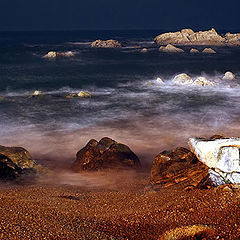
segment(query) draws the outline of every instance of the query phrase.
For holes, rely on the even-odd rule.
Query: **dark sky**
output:
[[[163,1],[159,0],[69,0],[0,0],[0,30],[61,30],[84,29],[159,29],[168,30],[180,29],[184,27],[190,27],[194,29],[208,29],[212,27],[221,30],[233,30],[240,29],[240,0],[167,0]]]

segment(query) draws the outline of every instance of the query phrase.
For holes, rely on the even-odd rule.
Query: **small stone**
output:
[[[168,46],[161,46],[159,49],[160,52],[173,53],[183,53],[184,51],[183,49],[179,48],[176,47],[170,44],[166,45]]]
[[[190,51],[190,53],[199,53],[199,50],[197,49],[192,48]]]
[[[205,48],[202,52],[202,53],[211,54],[216,54],[216,51],[211,48]]]
[[[223,79],[224,80],[236,80],[236,76],[232,73],[233,72],[227,71],[224,76]]]

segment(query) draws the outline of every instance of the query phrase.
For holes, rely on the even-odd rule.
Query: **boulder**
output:
[[[180,147],[172,151],[164,151],[155,157],[152,167],[151,172],[151,184],[155,189],[158,187],[163,188],[179,184],[183,189],[194,188],[198,187],[201,183],[203,178],[204,180],[208,175],[208,167],[204,164],[200,162],[197,158],[192,152],[185,148]]]
[[[196,138],[190,138],[188,143],[190,148],[195,154],[200,161],[209,167],[210,178],[215,185],[219,185],[229,183],[235,184],[236,183],[240,183],[240,161],[239,156],[240,142],[240,138],[212,138],[208,139]]]
[[[107,41],[101,40],[97,40],[93,42],[92,41],[91,47],[94,48],[121,48],[122,46],[122,45],[119,41],[110,39],[111,40],[105,40]]]
[[[88,91],[81,91],[78,93],[71,93],[67,95],[66,94],[66,98],[88,98],[92,96]]]
[[[205,48],[202,52],[202,53],[211,54],[216,54],[216,51],[211,48]]]
[[[43,58],[54,59],[58,58],[59,57],[73,57],[74,55],[74,53],[72,51],[62,52],[51,51],[49,52],[45,55],[44,54]]]
[[[181,74],[177,75],[176,75],[172,81],[174,84],[181,85],[192,85],[193,83],[193,79],[192,81],[191,77],[184,73]]]
[[[170,44],[169,44],[165,47],[166,46],[161,46],[159,49],[159,51],[169,53],[182,53],[185,51],[181,49],[174,46]]]
[[[190,53],[196,54],[194,53],[199,53],[199,50],[194,48],[193,47],[190,51]]]
[[[164,83],[163,80],[159,77],[156,79],[156,83],[159,84],[163,84]]]
[[[29,152],[25,149],[20,147],[10,147],[0,146],[0,179],[15,179],[25,175],[29,175],[33,176],[36,174],[36,170],[34,169],[35,163],[32,159]]]
[[[36,97],[44,95],[43,94],[43,92],[38,90],[35,90],[31,95],[30,93],[29,97]]]
[[[224,45],[226,41],[226,39],[218,34],[214,28],[210,29],[212,30],[207,31],[203,31],[195,32],[191,29],[184,29],[180,31],[161,34],[156,37],[155,37],[154,41],[159,45],[173,44],[180,45]]]
[[[232,73],[233,72],[227,71],[224,76],[223,79],[224,80],[236,80],[236,76]]]
[[[94,139],[90,140],[85,147],[78,152],[76,156],[76,161],[73,163],[72,168],[75,171],[90,171],[108,169],[117,169],[121,168],[132,169],[137,169],[141,167],[140,162],[137,156],[133,153],[129,147],[123,144],[117,142],[109,138],[105,137],[100,140],[99,142]]]
[[[140,52],[143,53],[147,53],[148,51],[148,49],[147,48],[143,48],[143,50],[142,48]]]
[[[198,77],[198,78],[194,80],[193,84],[196,85],[205,87],[206,86],[214,86],[214,83],[210,81],[204,77]]]

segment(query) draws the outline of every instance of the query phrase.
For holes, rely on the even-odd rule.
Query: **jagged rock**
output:
[[[199,53],[199,50],[194,48],[193,47],[190,51],[190,53]]]
[[[194,80],[193,84],[196,85],[205,86],[203,87],[208,86],[212,86],[215,84],[204,77],[199,77],[195,80]]]
[[[191,77],[184,73],[181,74],[177,75],[176,75],[172,81],[174,84],[181,85],[189,85],[193,84],[193,79],[192,81]]]
[[[74,53],[72,51],[62,52],[51,51],[49,52],[45,55],[44,54],[43,58],[54,59],[56,59],[58,57],[73,57],[74,55]]]
[[[66,98],[76,98],[74,97],[83,98],[88,98],[92,96],[88,91],[81,91],[78,93],[71,93],[67,95],[66,94]]]
[[[210,48],[206,48],[201,52],[203,53],[212,54],[216,54],[216,51]]]
[[[219,185],[227,183],[240,183],[240,163],[239,154],[240,142],[240,138],[227,138],[213,139],[189,138],[189,146],[193,153],[194,152],[198,159],[210,168],[209,172],[211,180],[216,184],[214,185]]]
[[[225,35],[226,43],[229,45],[236,45],[236,46],[240,45],[240,33],[234,34],[228,33]]]
[[[86,146],[77,153],[76,160],[73,164],[72,169],[75,171],[88,171],[106,169],[126,168],[131,169],[136,169],[140,167],[140,162],[137,156],[132,152],[128,146],[124,145],[113,140],[109,138],[105,137],[100,140],[99,142],[93,139],[88,142]]]
[[[31,95],[30,93],[29,97],[36,97],[44,95],[43,94],[43,92],[38,90],[35,90]]]
[[[163,84],[164,83],[163,80],[159,77],[156,79],[156,83],[159,84]]]
[[[166,46],[161,46],[159,49],[159,51],[169,53],[183,53],[184,51],[185,50],[176,47],[170,44],[169,44],[165,47]]]
[[[176,32],[165,33],[157,36],[154,40],[158,45],[174,44],[179,45],[224,45],[226,41],[226,39],[222,37],[217,33],[215,29],[212,28],[211,30],[207,31],[203,31],[195,32],[191,29],[184,29],[180,31]]]
[[[227,71],[224,76],[223,79],[224,80],[236,80],[236,76],[232,73],[233,72]]]
[[[10,147],[0,146],[0,179],[13,179],[18,178],[25,175],[29,175],[33,176],[36,175],[36,171],[34,168],[35,163],[32,159],[29,153],[26,149],[19,147]]]
[[[140,52],[143,53],[147,53],[148,51],[148,49],[147,48],[143,48],[143,50],[142,48]]]
[[[101,40],[97,40],[93,42],[92,41],[91,47],[94,48],[121,48],[122,46],[122,45],[119,41],[110,39],[111,40],[105,40],[107,41]]]
[[[201,183],[202,179],[208,177],[208,167],[204,164],[200,162],[197,158],[192,152],[185,148],[180,147],[172,151],[165,151],[156,156],[153,162],[151,173],[151,183],[155,188],[159,187],[163,188],[178,184],[181,184],[182,188],[187,188],[190,186],[193,188],[197,187]]]

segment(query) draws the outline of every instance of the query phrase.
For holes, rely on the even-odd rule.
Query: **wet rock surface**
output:
[[[34,176],[36,175],[36,171],[34,168],[35,163],[31,158],[30,154],[26,149],[19,147],[10,147],[0,146],[0,179],[15,179],[24,176]]]
[[[117,142],[109,138],[105,137],[100,140],[99,142],[94,139],[90,140],[85,147],[78,152],[76,157],[76,161],[73,163],[72,168],[75,171],[87,171],[116,168],[122,168],[137,169],[141,167],[140,162],[137,156],[133,153],[129,147],[123,144]]]
[[[151,184],[155,189],[168,187],[174,185],[181,185],[181,188],[190,189],[194,188],[199,187],[200,183],[202,186],[202,180],[208,177],[208,168],[205,164],[201,163],[193,153],[189,150],[185,148],[179,147],[172,151],[164,151],[155,157],[152,167],[151,172]]]
[[[122,46],[122,45],[119,41],[110,39],[111,40],[105,40],[107,41],[101,40],[97,40],[93,42],[92,41],[91,47],[94,48],[121,48]]]

